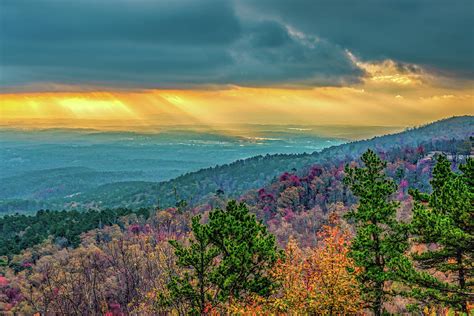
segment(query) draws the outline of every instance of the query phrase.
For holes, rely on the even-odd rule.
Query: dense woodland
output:
[[[419,129],[421,137],[414,142],[416,131],[405,132],[403,141],[392,137],[341,146],[341,153],[325,159],[320,157],[304,167],[287,169],[263,185],[238,195],[238,201],[230,200],[234,196],[221,187],[203,195],[201,202],[191,202],[177,189],[172,207],[125,208],[88,211],[40,211],[35,216],[9,215],[0,219],[0,256],[0,310],[27,314],[124,315],[140,313],[149,314],[209,315],[226,313],[256,315],[283,314],[322,315],[387,314],[412,313],[428,315],[455,313],[467,315],[473,308],[473,289],[474,161],[469,157],[472,139],[464,137],[472,128],[462,132],[448,124],[444,125],[446,132],[440,136],[437,124]]]
[[[36,199],[3,199],[0,193],[0,214],[13,213],[17,211],[36,211],[40,209],[71,210],[80,210],[114,208],[169,207],[175,206],[177,200],[186,200],[188,204],[195,206],[206,200],[213,198],[216,192],[222,192],[229,198],[237,199],[249,190],[261,188],[279,177],[282,173],[295,171],[302,176],[315,164],[324,165],[336,161],[343,163],[357,159],[363,152],[370,148],[378,152],[396,151],[423,145],[426,151],[441,150],[451,153],[468,153],[470,149],[469,137],[474,129],[474,116],[463,116],[448,119],[398,133],[331,147],[318,152],[303,154],[282,154],[259,156],[185,174],[174,179],[158,183],[154,182],[134,181],[112,183],[103,185],[78,195],[60,198]],[[78,177],[76,168],[73,175],[70,170],[55,170],[61,174],[57,179],[67,179],[66,187],[74,177],[81,186],[87,181],[89,172]],[[22,184],[21,189],[29,188],[32,184]],[[6,182],[4,191],[10,190]],[[444,144],[442,148],[438,146],[440,142]],[[41,181],[33,177],[31,181]],[[41,192],[49,191],[45,188]]]

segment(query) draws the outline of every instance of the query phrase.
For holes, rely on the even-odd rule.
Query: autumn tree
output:
[[[115,225],[92,231],[82,236],[81,246],[75,249],[61,248],[50,245],[34,265],[29,263],[31,256],[25,251],[20,258],[25,268],[17,275],[24,302],[15,308],[17,313],[31,315],[37,312],[46,315],[92,315],[112,313],[117,315],[143,313],[148,314],[157,312],[152,305],[155,300],[148,295],[158,292],[164,292],[167,288],[170,274],[176,274],[173,249],[166,240],[157,239],[157,232],[148,226],[130,225],[124,230]]]
[[[418,285],[425,289],[424,296],[467,313],[469,298],[473,290],[474,283],[473,277],[474,211],[474,187],[473,183],[474,167],[474,161],[470,159],[458,168],[463,172],[459,174],[451,171],[451,163],[444,155],[438,157],[431,182],[433,192],[429,194],[423,194],[417,191],[411,191],[416,200],[414,208],[412,226],[417,237],[416,242],[423,244],[434,244],[435,247],[421,253],[414,254],[414,258],[418,263],[419,267],[426,271],[439,271],[453,278],[456,284],[442,284],[425,280],[418,280]]]
[[[319,244],[315,249],[311,251],[309,257],[305,260],[303,269],[309,291],[309,301],[308,312],[312,314],[321,315],[354,315],[361,311],[363,304],[357,282],[356,277],[359,272],[354,266],[354,261],[348,256],[350,244],[350,235],[348,231],[344,229],[336,214],[332,214],[330,221],[331,225],[325,225],[318,235]]]
[[[381,315],[383,311],[383,305],[390,294],[387,290],[388,282],[400,279],[395,272],[400,263],[406,263],[407,259],[404,254],[408,247],[408,234],[405,226],[396,220],[396,214],[399,203],[390,198],[397,191],[397,187],[393,180],[387,177],[384,172],[386,165],[373,151],[369,150],[360,157],[365,167],[346,167],[346,175],[344,182],[358,199],[358,207],[347,214],[347,218],[354,222],[356,229],[356,235],[351,245],[349,255],[354,261],[355,265],[361,268],[358,278],[364,298],[369,308],[377,315]]]
[[[325,225],[317,235],[318,245],[314,248],[308,248],[303,251],[298,245],[295,239],[291,237],[285,249],[285,256],[279,260],[270,273],[273,278],[280,286],[274,289],[272,295],[266,298],[256,295],[228,306],[231,314],[264,315],[282,315],[286,314],[295,315],[340,315],[357,314],[362,308],[363,304],[356,277],[358,270],[354,267],[353,260],[347,256],[350,243],[350,236],[347,230],[333,213],[330,217],[330,225]]]
[[[274,236],[269,233],[264,225],[256,220],[255,215],[250,214],[245,204],[230,201],[225,210],[217,209],[209,213],[209,222],[205,224],[200,224],[200,217],[194,217],[192,225],[193,236],[187,246],[174,241],[170,242],[175,248],[175,253],[178,259],[178,265],[185,269],[183,276],[175,277],[169,286],[171,300],[183,300],[189,303],[190,309],[189,314],[202,314],[217,306],[221,303],[240,299],[251,293],[255,293],[262,296],[268,295],[273,285],[272,281],[267,272],[274,264],[280,255],[276,247]]]
[[[295,239],[291,236],[285,249],[285,254],[284,259],[280,259],[271,272],[274,279],[281,285],[271,298],[263,301],[263,305],[266,305],[266,308],[272,312],[283,313],[291,312],[303,314],[307,311],[307,305],[309,294],[307,283],[307,279],[303,277],[304,273],[303,271],[305,258]]]

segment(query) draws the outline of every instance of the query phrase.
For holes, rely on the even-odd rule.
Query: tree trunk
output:
[[[383,283],[377,283],[376,286],[376,294],[375,301],[373,309],[374,313],[375,316],[381,316],[382,314],[382,308],[383,300],[382,296],[383,290]]]
[[[205,309],[205,298],[204,279],[204,254],[205,248],[201,241],[201,251],[200,256],[201,254],[200,263],[199,279],[200,287],[200,313],[203,314]]]
[[[373,308],[374,314],[376,316],[381,316],[382,312],[383,296],[383,292],[384,282],[376,282],[375,287],[375,300]],[[380,252],[380,244],[379,237],[377,234],[373,234],[373,238],[375,242],[375,265],[381,269],[379,270],[383,273],[384,269],[384,265]],[[374,218],[373,222],[376,224],[376,220]]]
[[[461,290],[462,294],[462,298],[461,307],[462,312],[467,313],[467,302],[464,294],[466,285],[465,282],[465,273],[463,265],[462,255],[462,251],[458,249],[456,256],[457,264],[459,267],[458,274],[458,278],[459,286]]]

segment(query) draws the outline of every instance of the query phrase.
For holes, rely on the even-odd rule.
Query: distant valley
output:
[[[25,212],[34,212],[40,209],[100,209],[106,207],[131,207],[170,206],[182,200],[194,204],[211,197],[218,191],[232,197],[237,197],[247,191],[264,185],[285,171],[300,171],[313,164],[327,161],[352,159],[371,146],[384,150],[406,146],[416,146],[443,136],[439,134],[442,129],[448,139],[466,139],[472,129],[472,117],[465,116],[445,120],[416,129],[363,141],[355,141],[365,133],[384,132],[380,127],[352,129],[342,127],[280,126],[255,125],[238,130],[185,129],[176,127],[148,133],[66,129],[29,130],[3,129],[0,135],[1,143],[0,213]]]
[[[256,125],[237,130],[217,130],[204,127],[174,126],[143,132],[127,132],[80,129],[25,129],[5,128],[0,130],[0,196],[1,204],[15,205],[19,201],[38,202],[41,208],[43,201],[54,199],[68,199],[93,191],[102,185],[132,181],[144,181],[157,182],[169,180],[190,172],[260,155],[283,153],[290,154],[310,153],[347,142],[347,138],[331,136],[319,136],[320,131],[306,126],[274,126]],[[24,208],[21,204],[12,208],[16,211],[33,210],[36,206]],[[340,133],[347,137],[347,132],[340,128]]]

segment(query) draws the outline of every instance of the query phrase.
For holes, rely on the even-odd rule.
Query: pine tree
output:
[[[177,265],[187,269],[183,276],[174,276],[168,286],[171,295],[167,305],[171,305],[172,301],[177,300],[189,306],[188,313],[194,315],[203,315],[206,308],[215,304],[214,294],[210,278],[215,272],[215,262],[220,253],[219,249],[212,244],[209,238],[209,231],[208,227],[200,223],[201,217],[197,216],[192,219],[192,227],[193,237],[189,242],[189,246],[186,247],[173,240],[169,242],[175,249],[175,254],[178,258]]]
[[[267,273],[280,257],[280,253],[277,249],[274,236],[270,234],[262,223],[257,221],[254,214],[250,214],[245,204],[231,201],[225,210],[218,209],[210,212],[208,224],[200,224],[200,217],[194,217],[192,224],[193,238],[186,247],[175,241],[171,241],[178,259],[178,265],[186,270],[183,276],[173,278],[169,285],[171,295],[168,303],[173,300],[186,301],[190,305],[189,314],[203,314],[214,308],[220,304],[235,299],[240,299],[250,293],[265,296],[269,294],[273,286],[272,280]]]
[[[257,221],[254,214],[250,214],[247,207],[243,202],[239,204],[235,201],[230,201],[225,210],[218,209],[210,213],[208,226],[210,231],[210,238],[212,242],[221,252],[222,258],[213,277],[213,281],[219,288],[218,298],[222,301],[229,299],[238,299],[250,292],[264,296],[269,294],[273,283],[266,273],[276,262],[280,255],[276,245],[275,238],[262,223]]]
[[[440,282],[417,282],[421,287],[426,289],[425,296],[467,313],[467,303],[474,284],[473,280],[474,208],[474,187],[473,182],[474,164],[472,159],[468,159],[466,163],[460,166],[461,174],[457,174],[451,170],[451,164],[445,156],[439,156],[433,172],[433,178],[431,182],[433,191],[430,195],[422,194],[417,191],[411,193],[416,199],[412,224],[419,243],[437,245],[436,249],[427,251],[414,255],[414,259],[418,262],[419,267],[425,270],[440,271],[455,278],[456,284],[440,284]]]
[[[365,167],[346,167],[347,175],[344,180],[345,184],[350,188],[359,201],[357,209],[349,212],[346,216],[356,224],[356,235],[351,245],[349,256],[353,258],[355,265],[362,269],[357,277],[365,300],[369,308],[377,315],[381,315],[383,311],[383,304],[388,299],[387,282],[401,279],[396,273],[398,264],[406,264],[407,260],[404,254],[408,247],[408,235],[406,226],[396,221],[397,202],[390,199],[391,195],[395,193],[397,189],[396,184],[384,174],[385,163],[373,151],[369,150],[360,157]]]

